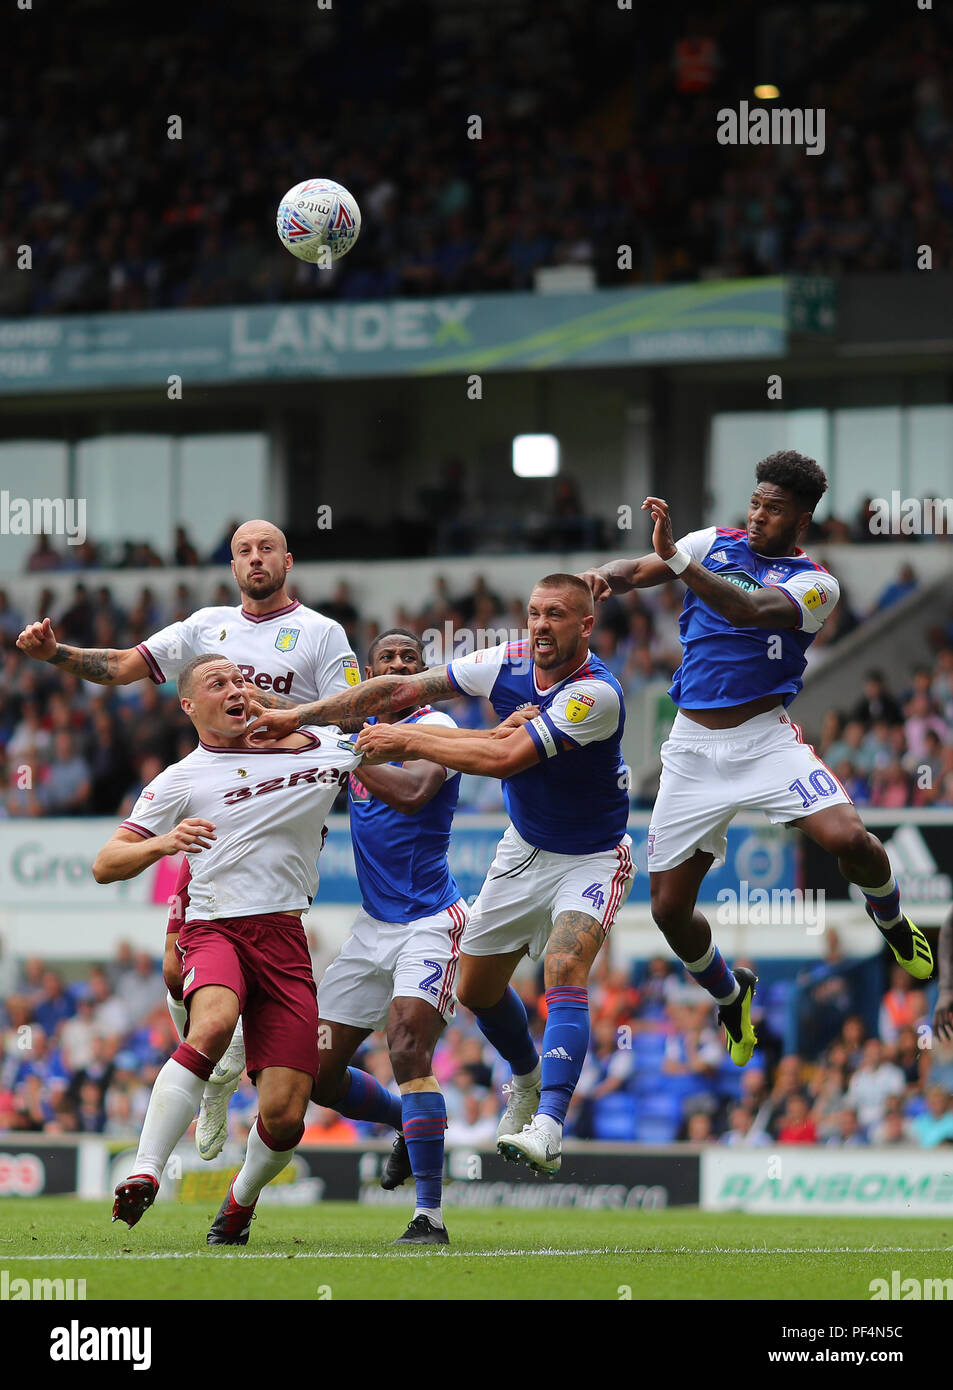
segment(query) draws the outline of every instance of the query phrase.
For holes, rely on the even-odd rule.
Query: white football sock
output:
[[[185,1041],[185,1033],[188,1016],[188,1011],[184,1002],[173,998],[171,993],[167,993],[167,1004],[169,1012],[179,1037],[180,1041]]]
[[[442,1208],[432,1209],[416,1207],[412,1219],[416,1219],[420,1215],[426,1216],[435,1225],[439,1227],[443,1227]]]
[[[170,1058],[161,1069],[154,1085],[142,1129],[133,1173],[151,1175],[158,1182],[175,1145],[186,1131],[194,1116],[200,1102],[205,1083],[202,1078]]]
[[[513,1085],[521,1089],[531,1089],[540,1083],[541,1075],[541,1064],[538,1060],[536,1065],[532,1071],[521,1075],[514,1074],[512,1078]]]
[[[562,1134],[562,1125],[554,1118],[546,1114],[537,1114],[534,1119],[534,1124],[537,1129],[541,1129],[545,1131],[547,1135],[555,1140],[561,1140]]]
[[[256,1202],[263,1187],[283,1170],[292,1159],[295,1151],[294,1147],[284,1151],[276,1151],[267,1146],[258,1134],[257,1123],[249,1131],[245,1160],[233,1183],[232,1194],[235,1201],[243,1206],[251,1206]]]

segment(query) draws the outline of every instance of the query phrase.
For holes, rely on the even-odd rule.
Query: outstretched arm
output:
[[[146,660],[137,649],[83,649],[57,643],[49,617],[39,622],[31,623],[19,634],[16,644],[19,649],[32,658],[43,661],[86,680],[103,685],[124,685],[148,677],[150,673]]]
[[[677,577],[711,609],[739,628],[795,628],[801,625],[801,613],[798,605],[779,588],[765,588],[749,593],[706,569],[693,558]],[[668,504],[662,499],[648,496],[642,504],[642,509],[651,511],[655,524],[652,539],[656,554],[662,562],[667,562],[679,554],[674,538]]]
[[[460,693],[449,679],[447,666],[414,674],[375,677],[348,690],[288,710],[265,713],[248,727],[246,734],[272,741],[306,725],[334,725],[343,728],[370,715],[407,709],[436,700],[452,698]]]
[[[422,760],[405,767],[386,765],[368,766],[365,761],[351,774],[364,785],[371,794],[392,808],[406,815],[413,815],[422,809],[440,791],[446,780],[446,767]]]
[[[673,581],[676,577],[667,564],[653,553],[636,559],[621,559],[610,562],[600,567],[582,572],[578,577],[588,584],[597,603],[612,595],[626,593],[635,588],[652,587]]]
[[[517,729],[507,738],[484,738],[480,733],[429,726],[378,724],[364,728],[356,744],[371,764],[399,759],[413,759],[424,758],[462,772],[504,779],[514,775],[537,763],[540,755],[536,745],[525,728]]]

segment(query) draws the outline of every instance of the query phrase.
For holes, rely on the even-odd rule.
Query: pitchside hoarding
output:
[[[704,1209],[808,1215],[927,1216],[949,1220],[953,1215],[953,1145],[926,1151],[903,1147],[887,1149],[827,1148],[787,1144],[748,1152],[714,1146],[702,1154],[701,1181],[701,1204]]]
[[[98,885],[92,877],[92,864],[99,850],[115,829],[115,820],[40,820],[0,822],[0,900],[5,906],[37,909],[63,907],[114,910],[134,905],[165,905],[174,889],[179,860],[167,857],[136,878],[118,884]],[[707,876],[704,896],[713,902],[722,888],[736,890],[743,879],[751,890],[792,889],[796,883],[795,841],[785,831],[763,824],[732,826],[728,833],[728,854],[725,866]],[[449,864],[466,898],[478,894],[507,821],[506,817],[479,816],[479,824],[468,824],[466,814],[457,816],[450,843]],[[317,905],[356,905],[359,900],[347,817],[330,817],[329,834],[321,858]],[[647,905],[650,899],[645,847],[649,816],[643,814],[629,818],[638,871],[628,903]]]

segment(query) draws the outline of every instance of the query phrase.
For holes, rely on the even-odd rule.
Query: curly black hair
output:
[[[790,492],[800,506],[812,513],[829,487],[827,477],[816,461],[792,450],[774,452],[759,462],[756,467],[756,482],[769,482]]]

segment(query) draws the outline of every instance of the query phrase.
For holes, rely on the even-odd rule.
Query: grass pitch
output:
[[[390,1246],[412,1214],[345,1203],[261,1208],[247,1247],[208,1249],[204,1239],[218,1204],[159,1202],[133,1230],[110,1222],[110,1203],[62,1198],[0,1200],[0,1268],[10,1278],[85,1279],[87,1300],[523,1300],[725,1300],[868,1300],[870,1280],[899,1275],[923,1280],[948,1274],[953,1248],[953,1224],[949,1220],[773,1217],[679,1209],[647,1212],[447,1210],[451,1246],[406,1251]]]

